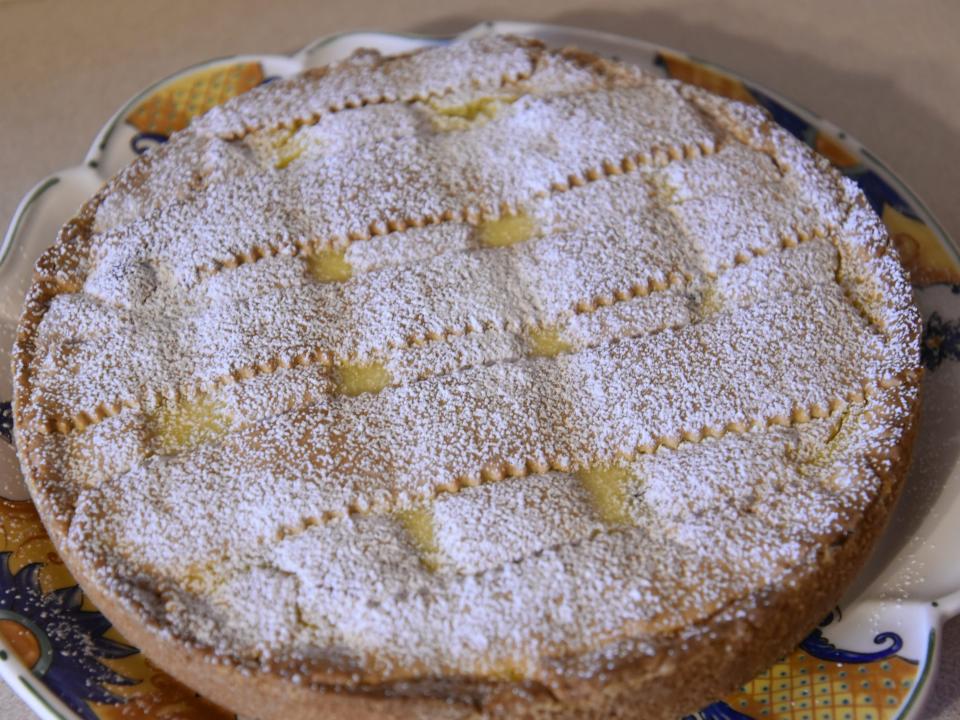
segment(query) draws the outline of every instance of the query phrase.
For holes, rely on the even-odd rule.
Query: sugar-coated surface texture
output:
[[[366,678],[471,677],[542,678],[555,655],[596,654],[625,639],[653,649],[656,634],[696,626],[816,559],[822,538],[847,530],[877,494],[881,459],[895,446],[914,398],[918,323],[906,281],[879,222],[857,191],[757,110],[624,68],[510,39],[487,38],[391,60],[365,53],[331,68],[265,86],[212,111],[108,186],[86,229],[84,253],[38,268],[43,312],[29,310],[19,348],[18,428],[32,467],[44,469],[36,491],[61,523],[66,545],[119,601],[163,632],[242,663],[320,659]],[[516,217],[523,232],[498,248],[484,241],[492,224]],[[347,373],[370,392],[348,393]]]

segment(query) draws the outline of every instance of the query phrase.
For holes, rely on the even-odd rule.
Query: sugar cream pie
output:
[[[886,231],[857,188],[755,108],[575,50],[551,50],[532,40],[491,36],[393,57],[363,51],[335,65],[262,86],[211,111],[115,177],[70,221],[38,263],[19,328],[15,353],[17,446],[33,496],[58,550],[95,604],[156,663],[213,700],[258,718],[670,718],[699,706],[750,677],[800,638],[840,596],[884,524],[908,463],[918,403],[918,312]]]

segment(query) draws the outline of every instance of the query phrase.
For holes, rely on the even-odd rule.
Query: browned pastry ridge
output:
[[[263,718],[673,718],[733,688],[792,647],[839,598],[882,530],[907,469],[918,407],[920,323],[908,282],[879,220],[856,188],[757,109],[575,50],[554,51],[526,39],[491,36],[394,57],[364,51],[341,63],[262,86],[211,111],[115,177],[66,226],[37,264],[14,347],[16,439],[29,488],[58,551],[97,607],[158,666],[236,712]]]

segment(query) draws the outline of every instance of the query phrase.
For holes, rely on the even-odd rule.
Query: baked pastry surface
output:
[[[490,37],[392,58],[364,52],[340,64],[266,85],[211,111],[119,175],[83,208],[37,265],[15,348],[17,446],[34,499],[63,558],[103,613],[165,669],[222,704],[261,717],[627,717],[664,718],[693,709],[754,673],[797,640],[837,598],[882,528],[907,465],[917,405],[919,320],[909,286],[879,220],[856,188],[758,110],[576,51],[552,51],[523,39]]]

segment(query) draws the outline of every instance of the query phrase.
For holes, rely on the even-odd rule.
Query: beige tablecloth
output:
[[[170,0],[135,3],[128,0],[0,0],[0,226],[5,227],[20,196],[38,179],[52,171],[78,162],[98,129],[117,106],[146,84],[192,63],[215,56],[244,52],[289,52],[324,34],[363,28],[444,34],[459,31],[483,19],[521,19],[575,25],[636,36],[679,48],[734,69],[781,92],[830,119],[859,138],[912,185],[954,237],[960,238],[960,158],[956,157],[960,142],[960,4],[952,0],[888,1],[808,0],[790,3],[759,0],[648,0],[634,3],[609,0],[488,0],[415,1],[353,0],[335,6],[312,0],[257,2],[250,0]],[[960,619],[948,625],[944,639],[944,662],[926,716],[938,720],[960,720]],[[0,686],[0,719],[25,718],[30,714],[5,686]]]

